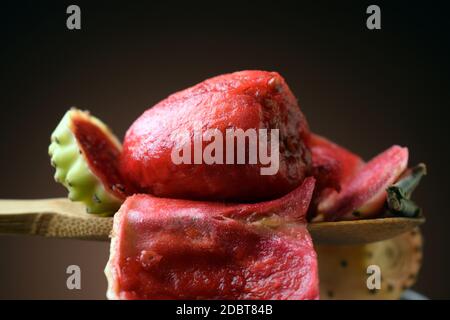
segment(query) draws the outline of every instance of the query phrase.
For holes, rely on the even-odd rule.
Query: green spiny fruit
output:
[[[72,108],[67,112],[51,135],[51,143],[49,147],[49,152],[52,166],[56,169],[54,177],[56,181],[65,186],[69,191],[68,196],[70,200],[84,202],[87,212],[102,215],[113,215],[124,201],[124,196],[117,187],[117,181],[111,184],[107,175],[102,172],[102,168],[109,167],[115,167],[115,163],[105,166],[100,159],[116,162],[121,151],[121,144],[104,123],[87,112]],[[100,158],[98,153],[107,154],[107,158]],[[103,145],[103,149],[98,148]]]

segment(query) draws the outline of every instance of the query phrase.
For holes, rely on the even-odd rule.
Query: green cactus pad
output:
[[[126,197],[126,189],[122,181],[118,168],[118,161],[121,150],[121,144],[105,124],[87,112],[72,108],[64,116],[52,134],[49,150],[52,165],[56,170],[54,177],[56,181],[65,186],[69,192],[68,196],[70,200],[84,202],[88,213],[103,215],[111,215],[115,213]]]

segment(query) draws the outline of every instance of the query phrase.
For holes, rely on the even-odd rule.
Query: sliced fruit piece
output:
[[[371,217],[381,212],[386,199],[386,191],[387,187],[394,183],[407,167],[408,157],[408,149],[397,146],[393,146],[375,157],[361,168],[355,176],[342,186],[342,190],[338,193],[331,194],[321,200],[318,206],[318,211],[325,219],[330,221],[343,220],[351,220]]]
[[[388,240],[364,245],[341,246],[337,245],[315,245],[319,261],[320,291],[321,299],[399,299],[403,291],[409,288],[415,283],[422,261],[422,239],[419,229],[412,231]],[[381,288],[369,290],[367,286],[367,280],[369,276],[366,269],[373,264],[379,267],[381,272]]]
[[[331,188],[339,191],[342,185],[351,179],[358,171],[364,163],[362,159],[357,155],[329,140],[319,135],[311,133],[308,141],[308,145],[311,150],[314,176],[317,178],[317,188],[320,189]]]
[[[135,195],[128,198],[114,218],[110,256],[105,272],[108,279],[108,299],[318,299],[318,283],[316,255],[304,220],[308,199],[297,201],[294,196],[301,196],[303,191],[295,190],[289,197],[256,205],[242,205],[161,198],[145,195]]]
[[[313,198],[308,215],[308,220],[312,220],[317,213],[317,206],[322,199],[333,193],[339,192],[342,186],[348,182],[364,164],[363,160],[359,156],[321,136],[311,133],[306,143],[310,147],[312,156],[312,174],[317,180]]]
[[[49,154],[51,158],[51,164],[56,168],[55,180],[65,186],[69,192],[68,197],[73,201],[82,201],[86,206],[87,212],[105,215],[111,215],[118,209],[125,198],[132,191],[124,183],[118,171],[118,163],[121,150],[121,144],[108,128],[99,120],[86,112],[72,108],[64,116],[52,134],[49,149]]]

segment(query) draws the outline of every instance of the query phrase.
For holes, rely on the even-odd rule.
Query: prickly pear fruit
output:
[[[139,194],[128,198],[114,217],[110,256],[105,272],[108,279],[108,298],[113,299],[318,299],[318,277],[316,256],[310,236],[306,228],[305,213],[312,194],[314,179],[309,178],[299,187],[283,198],[254,205],[209,202],[162,198]],[[267,223],[273,218],[278,216],[277,223]]]
[[[255,202],[279,197],[298,187],[310,171],[311,160],[308,147],[304,144],[309,133],[305,117],[301,112],[296,99],[283,78],[277,72],[253,71],[242,71],[214,77],[185,90],[175,93],[146,111],[129,129],[125,137],[121,166],[123,174],[143,192],[163,197],[203,200],[222,200],[242,202]],[[206,164],[201,161],[195,164],[192,158],[190,163],[175,164],[171,157],[172,152],[177,146],[177,137],[188,136],[187,141],[191,147],[195,145],[194,133],[196,128],[202,131],[197,137],[209,129],[219,131],[225,142],[226,130],[239,130],[279,129],[279,167],[277,172],[272,175],[261,175],[261,167],[267,167],[258,160],[256,164],[250,164],[226,163],[226,159],[220,159],[223,164],[218,163]],[[203,141],[201,153],[208,143]],[[246,149],[245,159],[249,159],[249,153]],[[223,149],[225,154],[231,150],[225,149],[228,144]]]
[[[343,185],[339,193],[332,193],[321,199],[318,205],[318,209],[319,216],[323,216],[325,220],[350,220],[371,217],[381,212],[386,200],[386,189],[397,180],[407,167],[408,159],[408,149],[397,146],[393,146],[375,157],[367,163],[350,179]]]
[[[422,256],[422,239],[419,228],[391,239],[363,245],[316,245],[315,248],[318,256],[320,280],[320,299],[399,299],[403,291],[409,288],[414,284],[421,266]],[[368,270],[368,266],[379,266],[381,273],[381,287],[378,289],[366,286],[368,279],[375,270]],[[369,280],[371,285],[376,284]]]
[[[118,209],[130,191],[123,182],[117,167],[121,150],[121,144],[108,128],[99,120],[86,112],[72,108],[64,116],[52,134],[49,150],[52,165],[56,170],[54,177],[56,181],[64,185],[69,191],[68,197],[73,201],[82,201],[86,206],[87,212],[105,215],[111,215]]]

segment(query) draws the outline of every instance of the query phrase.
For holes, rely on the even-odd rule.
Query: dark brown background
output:
[[[53,182],[47,151],[49,136],[66,109],[73,105],[90,110],[110,125],[121,138],[135,118],[147,108],[173,92],[218,74],[245,69],[275,70],[283,75],[297,96],[313,130],[328,136],[368,158],[395,143],[409,146],[412,164],[422,161],[428,164],[429,174],[414,196],[424,208],[428,221],[423,229],[426,239],[424,266],[416,289],[432,298],[450,298],[449,275],[450,213],[447,205],[449,194],[448,138],[449,76],[448,19],[441,4],[415,4],[411,2],[381,3],[382,15],[382,31],[368,31],[365,26],[367,2],[317,2],[313,5],[295,5],[261,1],[249,4],[225,2],[220,5],[208,4],[144,3],[76,2],[82,8],[82,31],[68,31],[65,26],[67,2],[20,1],[15,5],[2,3],[0,22],[1,44],[0,102],[1,120],[0,198],[39,198],[66,195],[65,190]],[[0,236],[0,298],[104,298],[106,285],[103,269],[108,257],[108,243],[46,239],[20,236]],[[82,291],[68,291],[65,286],[65,268],[70,264],[79,264],[82,270]]]

